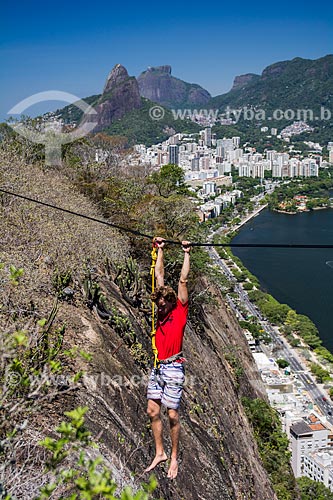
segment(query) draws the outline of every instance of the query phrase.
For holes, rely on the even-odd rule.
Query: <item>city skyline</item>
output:
[[[171,65],[173,75],[187,82],[200,84],[214,96],[230,91],[235,76],[247,73],[261,73],[265,67],[276,62],[301,57],[307,59],[317,59],[333,52],[333,42],[329,31],[333,18],[333,8],[322,2],[316,3],[316,8],[298,1],[291,4],[283,0],[278,5],[268,5],[261,1],[250,5],[242,2],[234,9],[233,5],[212,2],[207,10],[198,4],[180,3],[175,9],[148,1],[143,6],[135,4],[111,4],[102,0],[93,6],[85,0],[79,4],[68,4],[60,0],[55,8],[38,0],[30,4],[20,3],[16,5],[4,3],[0,36],[0,47],[2,74],[0,88],[2,97],[0,105],[0,120],[6,120],[8,111],[20,101],[35,93],[51,90],[58,90],[84,97],[102,92],[107,75],[114,65],[119,63],[125,66],[131,76],[137,76],[149,66]],[[49,109],[60,107],[65,103],[50,103]]]

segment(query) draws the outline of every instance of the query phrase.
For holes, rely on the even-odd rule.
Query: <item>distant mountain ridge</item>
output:
[[[333,118],[333,55],[328,55],[319,59],[313,60],[298,58],[288,61],[277,62],[265,68],[261,75],[250,73],[235,77],[233,87],[229,92],[212,98],[203,88],[195,84],[189,84],[171,76],[171,67],[167,65],[154,68],[149,68],[136,79],[129,76],[125,68],[119,64],[115,66],[108,77],[102,94],[84,99],[97,110],[97,126],[95,131],[103,130],[111,134],[120,133],[129,138],[131,144],[135,141],[149,143],[157,142],[170,135],[170,131],[180,132],[187,130],[193,131],[200,126],[186,120],[174,120],[172,114],[166,108],[200,108],[225,110],[228,106],[232,109],[250,108],[264,110],[268,117],[275,109],[288,110],[312,110],[315,116],[312,125],[315,129],[311,140],[324,141],[333,140],[333,120],[319,117],[321,107],[328,109]],[[241,118],[234,129],[234,133],[244,133],[245,138],[263,124],[281,129],[293,122],[292,118],[275,121],[269,118],[260,122],[246,121]],[[54,113],[66,122],[80,122],[83,113],[72,104]],[[154,120],[149,114],[149,109],[157,103],[164,108],[164,120]],[[151,97],[142,97],[143,94]]]
[[[171,66],[150,67],[137,78],[129,76],[127,70],[121,65],[117,63],[108,75],[102,94],[87,97],[83,99],[97,111],[97,125],[94,130],[96,132],[108,128],[115,122],[121,119],[128,113],[141,108],[146,101],[142,101],[142,97],[152,102],[152,106],[157,103],[166,108],[179,108],[201,106],[206,104],[211,98],[210,93],[197,84],[191,84],[171,76]],[[83,113],[74,103],[52,113],[67,123],[77,123],[82,119]]]
[[[262,108],[267,110],[278,109],[307,109],[311,108],[318,110],[321,106],[325,106],[333,111],[333,55],[328,55],[319,59],[313,60],[303,59],[298,57],[288,61],[277,62],[265,68],[261,75],[243,75],[235,78],[234,85],[230,91],[224,94],[214,97],[209,101],[208,106],[221,109],[229,106],[234,108],[248,106]]]
[[[66,123],[74,122],[83,124],[91,121],[96,123],[93,133],[103,131],[108,134],[126,136],[129,145],[137,143],[153,144],[164,140],[177,132],[184,132],[191,133],[198,132],[200,127],[191,121],[187,120],[175,120],[170,110],[160,105],[158,111],[162,112],[159,119],[154,119],[150,113],[151,108],[156,108],[156,103],[140,96],[139,87],[137,80],[129,76],[126,69],[118,63],[108,75],[102,94],[83,99],[95,109],[97,115],[85,115],[74,103],[59,110],[54,113],[56,117],[61,119]]]
[[[139,86],[141,96],[149,99],[164,106],[171,108],[182,108],[205,105],[210,100],[211,96],[208,91],[197,84],[187,83],[171,75],[172,70],[170,65],[156,67],[150,67],[145,71],[141,73],[137,79]]]

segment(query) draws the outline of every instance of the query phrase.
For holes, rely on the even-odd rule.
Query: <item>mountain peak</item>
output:
[[[108,92],[114,87],[128,79],[129,77],[128,73],[125,67],[120,64],[116,64],[110,72],[108,76],[104,87],[103,94]]]
[[[96,102],[95,107],[97,114],[95,118],[97,124],[94,129],[95,132],[102,130],[110,126],[115,120],[120,119],[127,113],[133,110],[141,107],[141,99],[139,91],[138,83],[135,77],[130,77],[125,67],[119,64],[116,64],[108,76],[104,88],[103,93]],[[85,117],[82,122],[89,121],[89,118]]]
[[[169,64],[155,67],[148,67],[145,71],[141,73],[137,79],[141,96],[167,107],[173,108],[197,106],[206,104],[211,97],[209,93],[199,85],[185,82],[171,75],[172,68]]]
[[[149,67],[147,68],[147,72],[151,72],[160,73],[168,75],[171,75],[172,69],[170,65],[163,65],[161,66],[153,67]]]
[[[259,75],[252,73],[248,73],[246,74],[240,75],[235,77],[234,80],[233,85],[231,90],[236,90],[240,89],[249,83],[255,80],[260,78]]]

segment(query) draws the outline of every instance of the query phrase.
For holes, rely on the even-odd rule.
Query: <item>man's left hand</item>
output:
[[[188,241],[183,241],[181,242],[183,250],[186,253],[190,253],[191,247],[191,243]]]

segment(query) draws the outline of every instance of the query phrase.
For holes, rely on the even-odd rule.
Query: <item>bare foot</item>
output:
[[[150,466],[145,469],[144,472],[145,473],[146,473],[152,470],[159,464],[162,462],[166,461],[168,457],[167,456],[164,451],[162,454],[156,455]]]
[[[167,477],[170,479],[174,479],[177,477],[178,471],[178,464],[177,459],[173,458],[171,458],[170,466],[168,472]]]

